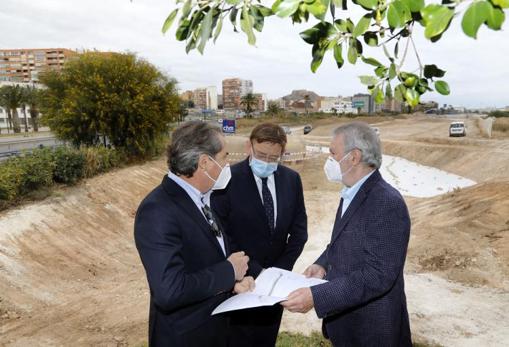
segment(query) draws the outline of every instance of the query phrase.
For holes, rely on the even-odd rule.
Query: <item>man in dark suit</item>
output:
[[[232,291],[243,292],[253,287],[254,279],[244,276],[247,270],[248,257],[243,252],[231,253],[231,246],[209,204],[211,189],[222,189],[228,184],[230,173],[224,139],[219,129],[202,122],[188,122],[175,130],[167,152],[170,171],[163,179],[162,183],[145,198],[138,209],[135,221],[135,237],[136,245],[146,272],[150,291],[149,336],[149,346],[200,347],[204,346],[227,347],[228,319],[224,316],[210,316],[213,309],[228,297]]]
[[[314,307],[319,318],[323,318],[323,333],[336,346],[411,346],[411,336],[405,296],[403,272],[410,232],[410,221],[406,205],[399,192],[383,180],[378,170],[382,159],[380,142],[377,135],[367,124],[355,122],[335,129],[330,148],[331,156],[327,161],[324,169],[329,180],[343,183],[344,187],[330,242],[326,249],[314,264],[305,270],[306,276],[328,279],[327,283],[294,291],[282,305],[293,312],[306,312]]]
[[[232,179],[227,189],[215,192],[212,197],[212,207],[219,215],[226,232],[239,249],[243,249],[250,258],[248,273],[256,278],[264,268],[275,267],[291,270],[302,251],[307,238],[307,218],[304,204],[302,183],[298,173],[284,166],[279,165],[287,140],[284,130],[276,124],[265,123],[257,126],[253,129],[247,146],[248,158],[232,166]],[[262,347],[275,345],[283,311],[280,305],[266,307],[236,311],[231,314],[231,347],[251,346]]]

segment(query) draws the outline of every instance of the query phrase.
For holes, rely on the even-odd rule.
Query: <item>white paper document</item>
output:
[[[282,301],[286,300],[288,295],[294,290],[305,287],[310,287],[327,281],[315,278],[307,278],[303,275],[291,272],[283,269],[273,267],[265,270],[258,276],[255,282],[256,286],[253,292],[244,293],[236,295],[226,300],[218,306],[212,313],[212,315],[224,312],[262,306],[270,306]]]

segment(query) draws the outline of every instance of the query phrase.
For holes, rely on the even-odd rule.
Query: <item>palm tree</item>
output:
[[[253,93],[248,93],[242,97],[241,100],[241,105],[244,106],[244,110],[246,114],[247,117],[250,118],[252,117],[252,113],[254,110],[253,106],[255,105],[257,100]]]
[[[310,97],[309,94],[306,94],[304,97],[304,103],[306,115],[308,115],[308,109],[311,103],[310,101]]]
[[[24,103],[28,106],[34,133],[38,131],[39,104],[40,96],[40,90],[33,86],[27,86],[24,90]],[[25,118],[26,120],[26,115]]]
[[[273,116],[275,116],[281,112],[281,108],[279,106],[276,102],[271,101],[270,103],[269,101],[267,113]]]
[[[16,134],[21,132],[20,122],[17,109],[21,106],[23,98],[23,92],[22,88],[18,85],[8,86],[4,86],[1,88],[2,100],[4,106],[7,110],[8,117],[9,121],[12,125],[13,130]]]

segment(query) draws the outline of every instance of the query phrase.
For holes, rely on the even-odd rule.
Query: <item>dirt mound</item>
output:
[[[509,181],[491,181],[467,188],[459,189],[445,195],[429,199],[409,199],[412,222],[412,236],[409,249],[409,261],[416,266],[415,270],[419,272],[437,272],[449,279],[467,284],[480,285],[487,285],[497,288],[504,288],[509,289]]]
[[[146,328],[148,295],[144,272],[135,249],[133,238],[133,218],[140,200],[160,182],[165,171],[165,162],[161,160],[141,166],[123,169],[93,178],[78,186],[57,191],[54,197],[32,205],[25,206],[0,214],[0,330],[2,346],[50,346],[63,345],[84,346],[97,345],[106,346],[131,345],[146,340]]]

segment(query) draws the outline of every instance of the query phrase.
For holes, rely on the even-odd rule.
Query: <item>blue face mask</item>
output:
[[[271,163],[266,162],[258,159],[253,156],[251,156],[251,158],[250,165],[254,174],[259,177],[262,178],[268,177],[276,171],[278,167],[278,163],[277,162]]]

